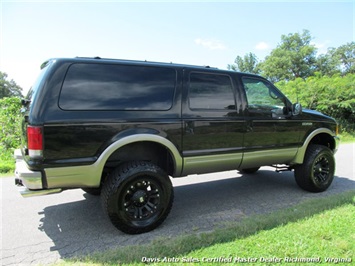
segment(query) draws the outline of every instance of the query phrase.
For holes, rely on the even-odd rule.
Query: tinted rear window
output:
[[[63,84],[59,102],[60,109],[69,110],[167,110],[171,108],[174,95],[176,79],[176,72],[174,69],[154,67],[123,65],[88,64],[78,63],[70,66]]]
[[[215,74],[207,73],[203,73],[191,72],[190,74],[189,89],[189,105],[192,110],[196,109],[215,110],[235,109],[235,103],[234,99],[233,88],[230,77],[226,75]]]

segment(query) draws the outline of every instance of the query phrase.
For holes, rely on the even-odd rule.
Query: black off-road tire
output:
[[[103,208],[114,226],[123,232],[130,234],[138,234],[147,232],[152,230],[159,226],[167,217],[172,207],[174,195],[172,184],[168,175],[159,167],[149,162],[141,161],[133,161],[124,164],[114,170],[109,176],[102,187],[101,198]]]
[[[256,168],[251,168],[241,169],[238,171],[242,174],[253,174],[257,172],[260,168],[261,167],[254,167]]]
[[[332,182],[334,178],[335,166],[335,161],[333,153],[330,149],[322,145],[310,145],[307,149],[304,160],[303,164],[295,166],[295,179],[298,186],[307,191],[314,192],[322,192],[328,189]]]

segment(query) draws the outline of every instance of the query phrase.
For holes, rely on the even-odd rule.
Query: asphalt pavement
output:
[[[335,179],[329,189],[322,193],[311,193],[301,190],[296,184],[292,172],[276,173],[272,167],[263,167],[254,175],[242,175],[235,171],[222,172],[204,175],[194,175],[187,177],[173,180],[175,192],[175,198],[173,208],[166,221],[157,229],[149,233],[138,235],[127,235],[114,228],[101,209],[99,197],[90,195],[79,189],[65,191],[58,194],[28,198],[22,198],[14,184],[14,178],[0,178],[0,190],[1,196],[0,207],[1,211],[0,232],[1,265],[43,265],[50,264],[75,256],[82,256],[98,251],[117,248],[124,246],[146,244],[157,238],[170,238],[181,235],[209,231],[227,224],[236,223],[244,217],[255,214],[271,212],[283,208],[289,207],[307,199],[324,197],[355,189],[355,144],[343,144],[336,155],[337,166]]]

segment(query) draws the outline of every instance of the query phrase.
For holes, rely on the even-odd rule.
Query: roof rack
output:
[[[102,58],[98,56],[92,57],[83,57],[77,56],[74,58],[85,59],[102,59]]]
[[[76,58],[81,59],[91,59],[114,60],[131,61],[135,62],[137,61],[149,63],[156,63],[167,64],[182,65],[186,65],[184,64],[175,63],[171,62],[167,63],[165,62],[161,62],[149,61],[145,59],[146,60],[135,60],[123,59],[107,58],[103,58],[98,56],[92,57],[84,57],[76,56]],[[191,65],[191,66],[196,67],[198,67],[210,69],[219,69],[216,67],[212,67],[208,65],[202,66],[195,65]]]

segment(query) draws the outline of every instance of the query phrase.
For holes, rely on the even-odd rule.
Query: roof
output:
[[[96,63],[100,62],[105,63],[114,63],[132,65],[147,65],[161,67],[171,67],[183,69],[187,68],[191,69],[200,70],[210,70],[214,72],[225,73],[240,73],[242,72],[235,72],[237,71],[219,69],[215,67],[184,64],[160,62],[148,61],[131,60],[123,59],[104,58],[98,57],[86,57],[64,58],[53,58],[46,61],[41,65],[45,66],[47,62],[53,60],[71,62],[83,62]],[[242,73],[244,75],[253,76],[259,76],[254,74],[248,73]]]

